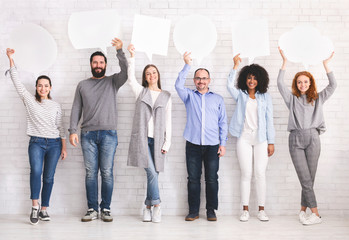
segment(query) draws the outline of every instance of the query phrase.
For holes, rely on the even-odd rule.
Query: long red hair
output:
[[[301,96],[301,92],[299,90],[297,86],[297,81],[298,77],[303,75],[309,78],[310,80],[310,84],[309,88],[306,92],[307,101],[313,104],[313,103],[318,97],[318,95],[315,80],[312,74],[306,71],[301,71],[303,72],[298,72],[295,76],[293,80],[292,87],[292,92],[295,96],[299,97]]]

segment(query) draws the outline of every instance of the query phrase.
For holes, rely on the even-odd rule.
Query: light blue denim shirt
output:
[[[175,84],[176,91],[186,107],[187,115],[187,121],[183,135],[186,140],[197,145],[217,145],[224,146],[226,145],[228,130],[226,112],[223,97],[210,91],[204,94],[202,94],[196,90],[192,90],[184,87],[186,77],[190,69],[190,66],[186,64],[183,69],[179,74]]]
[[[260,143],[267,140],[268,144],[275,144],[275,131],[273,121],[273,109],[271,96],[267,93],[261,94],[263,93],[256,92],[255,96],[257,101],[258,121],[258,138]],[[249,94],[245,91],[238,89],[234,86],[234,81],[236,72],[233,68],[228,76],[227,87],[228,91],[237,103],[235,111],[231,119],[229,126],[229,131],[231,135],[238,138],[241,136],[244,126],[246,108],[246,104],[249,98]]]

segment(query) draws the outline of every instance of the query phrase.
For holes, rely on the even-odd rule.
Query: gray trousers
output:
[[[294,130],[290,132],[289,139],[289,149],[292,160],[300,182],[302,189],[301,201],[301,205],[307,207],[312,208],[317,207],[316,197],[313,189],[316,171],[317,169],[318,161],[321,149],[321,145],[318,131],[315,129],[308,129],[304,130]]]

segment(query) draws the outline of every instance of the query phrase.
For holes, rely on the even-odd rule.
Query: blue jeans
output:
[[[202,161],[204,164],[205,171],[206,193],[206,209],[218,209],[218,180],[219,160],[218,151],[219,145],[209,146],[211,145],[196,145],[186,141],[186,161],[188,176],[188,193],[189,213],[193,213],[198,214],[200,207],[201,176],[202,172]]]
[[[44,207],[48,207],[54,181],[54,176],[58,160],[61,154],[62,145],[61,138],[51,139],[53,138],[47,138],[35,137],[31,136],[29,143],[28,151],[30,166],[30,177],[31,199],[39,199],[40,192],[41,188],[41,176],[43,172],[43,185],[41,193],[41,205]]]
[[[88,204],[88,208],[92,208],[98,212],[98,172],[100,169],[102,182],[101,196],[102,200],[100,204],[100,209],[110,209],[113,189],[113,173],[114,157],[116,149],[118,143],[116,130],[100,130],[96,131],[81,132],[81,143],[85,166],[86,174],[85,182],[86,186],[86,193]]]
[[[145,168],[145,169],[147,176],[147,196],[145,201],[145,205],[150,206],[160,204],[159,190],[158,183],[158,175],[159,173],[155,170],[154,159],[154,139],[148,137],[148,145],[149,153],[148,164],[148,168]]]

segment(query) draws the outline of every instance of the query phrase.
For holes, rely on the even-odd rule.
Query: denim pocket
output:
[[[29,143],[33,143],[37,142],[37,139],[39,138],[31,136],[30,139]]]

